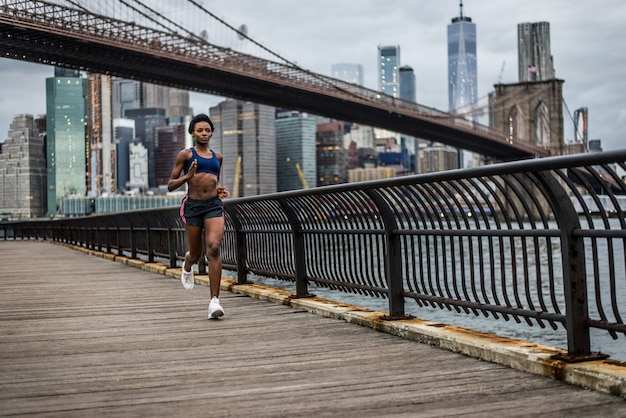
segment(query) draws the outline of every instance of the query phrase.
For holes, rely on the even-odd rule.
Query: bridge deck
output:
[[[315,315],[286,306],[224,291],[220,297],[227,314],[222,319],[209,321],[205,316],[210,289],[202,285],[188,293],[176,280],[49,243],[32,241],[0,241],[0,416],[42,414],[49,416],[377,416],[549,416],[624,417],[626,406],[623,399],[428,346],[338,320]]]

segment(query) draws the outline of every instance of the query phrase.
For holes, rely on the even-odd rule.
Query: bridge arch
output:
[[[524,123],[524,115],[522,110],[519,105],[515,104],[510,110],[508,119],[509,123],[508,130],[508,138],[511,143],[516,142],[519,140],[525,140]]]
[[[549,149],[551,141],[550,124],[550,113],[544,101],[540,101],[535,109],[534,116],[534,144],[539,147]]]

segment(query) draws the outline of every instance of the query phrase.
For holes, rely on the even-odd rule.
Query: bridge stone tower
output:
[[[547,149],[551,156],[570,154],[570,148],[564,143],[564,129],[562,87],[564,81],[555,78],[544,81],[529,81],[512,84],[495,84],[495,91],[489,95],[489,115],[490,127],[503,133],[508,141],[515,143],[523,142]],[[522,195],[510,200],[504,199],[507,203],[503,214],[511,219],[515,217],[513,208],[522,204],[518,201],[531,198]],[[533,195],[537,196],[541,193],[532,193],[536,186],[528,182],[527,188]],[[539,202],[543,211],[548,211],[548,201]],[[539,220],[539,212],[531,209],[529,215]]]
[[[566,154],[568,149],[564,142],[563,101],[562,92],[563,80],[557,79],[551,79],[546,81],[532,82],[524,82],[512,84],[494,84],[495,91],[489,94],[489,115],[490,127],[505,134],[508,141],[512,143],[523,142],[547,149],[552,156]]]

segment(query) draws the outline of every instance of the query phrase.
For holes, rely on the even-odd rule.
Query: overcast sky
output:
[[[365,87],[376,89],[377,49],[378,45],[400,45],[402,65],[412,66],[416,76],[417,101],[421,104],[447,111],[447,27],[452,18],[459,15],[459,0],[317,0],[308,2],[283,0],[203,0],[205,7],[236,28],[245,23],[250,37],[304,68],[327,75],[334,63],[355,63],[364,65]],[[496,83],[518,83],[517,56],[517,23],[546,21],[550,23],[551,49],[557,78],[564,80],[563,93],[565,102],[571,113],[582,106],[589,109],[589,139],[601,139],[604,150],[626,148],[626,106],[623,101],[626,91],[626,0],[465,0],[463,11],[477,26],[478,95],[485,105],[487,95]],[[45,113],[45,78],[53,76],[53,67],[0,58],[0,140],[4,140],[14,114],[25,113],[36,115]],[[195,112],[208,112],[208,108],[221,100],[209,95],[192,93],[192,104]],[[573,140],[573,122],[565,116],[565,141]],[[207,24],[209,41],[220,42],[218,30]],[[210,20],[192,7],[189,12],[202,19]]]

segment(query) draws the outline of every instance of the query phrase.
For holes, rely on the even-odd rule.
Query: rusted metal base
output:
[[[387,321],[402,320],[412,319],[416,317],[413,316],[404,314],[406,315],[402,315],[392,316],[386,315],[380,316],[380,319]]]
[[[550,357],[553,359],[563,361],[569,363],[576,363],[588,361],[593,361],[606,359],[610,355],[599,352],[591,352],[593,353],[585,354],[572,355],[566,354],[556,354]]]

